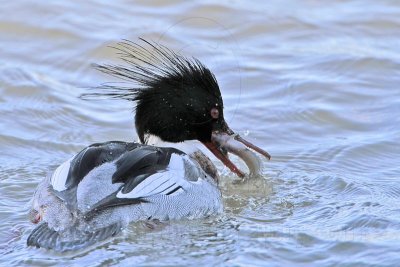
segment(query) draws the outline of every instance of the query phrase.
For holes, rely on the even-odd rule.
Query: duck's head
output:
[[[132,87],[125,87],[118,85],[111,85],[102,86],[103,91],[96,94],[136,101],[135,125],[139,137],[142,143],[147,143],[148,136],[155,136],[163,141],[176,143],[188,140],[197,140],[204,144],[207,148],[231,170],[241,177],[245,175],[228,159],[228,152],[234,153],[243,159],[248,166],[255,163],[256,158],[249,152],[249,148],[270,159],[270,155],[265,151],[245,140],[230,129],[224,118],[222,96],[216,79],[211,71],[195,58],[187,58],[159,44],[141,39],[140,44],[127,41],[120,42],[115,48],[126,65],[96,65],[96,68],[104,72],[134,83]]]

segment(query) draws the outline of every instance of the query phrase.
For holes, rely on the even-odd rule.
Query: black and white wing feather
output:
[[[97,213],[112,207],[148,202],[149,197],[157,195],[164,195],[168,196],[180,193],[201,175],[200,167],[189,159],[187,155],[177,149],[171,148],[162,148],[134,143],[114,142],[95,144],[86,148],[56,169],[51,178],[51,184],[57,196],[66,202],[68,206],[77,209],[77,190],[83,180],[96,168],[100,168],[105,167],[104,163],[111,163],[115,169],[111,177],[107,180],[109,184],[118,185],[117,189],[110,194],[105,195],[91,207],[90,211],[85,211],[88,219]],[[185,177],[188,176],[189,180]]]
[[[215,214],[222,211],[222,204],[220,192],[210,176],[205,173],[198,163],[182,152],[173,148],[162,148],[134,143],[118,142],[113,141],[89,146],[61,165],[56,169],[50,178],[45,180],[34,201],[40,212],[44,203],[43,222],[33,230],[27,241],[27,245],[54,249],[62,251],[81,248],[115,235],[129,222],[153,218],[161,220],[185,218],[197,218]]]

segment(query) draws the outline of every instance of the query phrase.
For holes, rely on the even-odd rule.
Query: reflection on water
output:
[[[168,4],[158,0],[152,3],[123,1],[105,2],[93,0],[78,3],[63,0],[52,4],[30,1],[10,1],[1,5],[0,18],[1,59],[0,64],[0,220],[0,262],[6,266],[67,264],[84,266],[145,264],[152,265],[310,265],[332,265],[336,263],[383,265],[395,265],[399,262],[400,228],[399,210],[396,204],[400,198],[399,172],[400,136],[400,53],[400,4],[395,1],[358,1],[354,0],[325,2],[284,0],[253,4],[228,1],[204,4],[178,1]],[[225,202],[225,213],[219,217],[196,221],[171,222],[152,231],[146,230],[141,224],[133,225],[122,236],[83,251],[64,254],[57,254],[25,247],[25,241],[32,227],[26,215],[29,200],[38,181],[59,164],[88,144],[110,140],[136,140],[130,103],[114,101],[85,101],[77,98],[86,88],[109,80],[93,70],[90,63],[116,62],[114,52],[109,46],[124,38],[136,40],[139,36],[152,39],[204,62],[216,75],[223,93],[228,123],[234,129],[270,152],[274,159],[264,163],[263,178],[243,184],[233,182],[234,177],[219,165],[223,174],[222,190]]]

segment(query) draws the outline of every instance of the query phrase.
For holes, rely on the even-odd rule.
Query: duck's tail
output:
[[[42,223],[36,227],[29,236],[27,240],[27,246],[34,246],[39,248],[43,248],[62,252],[65,251],[75,250],[87,247],[93,244],[106,239],[110,237],[114,236],[120,232],[122,228],[119,223],[113,224],[109,226],[92,231],[81,231],[74,228],[66,232],[61,233],[49,228],[47,223]]]

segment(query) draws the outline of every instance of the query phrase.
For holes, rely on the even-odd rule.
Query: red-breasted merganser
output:
[[[116,235],[132,221],[189,219],[200,218],[221,213],[223,209],[221,193],[218,187],[218,174],[216,168],[210,159],[197,148],[186,144],[186,140],[198,140],[206,147],[234,173],[241,177],[246,176],[228,159],[228,153],[236,154],[246,163],[251,173],[259,172],[260,162],[253,150],[270,159],[270,155],[265,151],[245,140],[230,129],[224,119],[223,112],[223,102],[218,84],[213,73],[195,58],[187,58],[159,44],[142,39],[138,43],[123,41],[115,48],[127,65],[96,65],[97,69],[117,77],[133,82],[132,87],[125,88],[113,85],[100,87],[98,93],[90,94],[130,100],[136,103],[135,124],[140,143],[113,141],[90,145],[62,164],[50,175],[39,184],[32,200],[31,220],[35,223],[40,223],[31,233],[27,241],[27,245],[62,251],[79,249]]]

